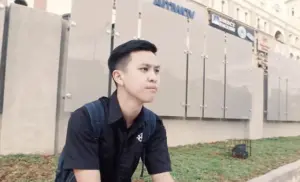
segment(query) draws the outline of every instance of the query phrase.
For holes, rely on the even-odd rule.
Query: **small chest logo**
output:
[[[143,138],[143,133],[141,133],[137,136],[137,140],[140,142],[142,142]]]

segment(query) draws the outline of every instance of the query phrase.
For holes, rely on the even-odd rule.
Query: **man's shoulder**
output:
[[[90,104],[96,101],[101,101],[101,105],[102,103],[103,107],[107,107],[107,103],[108,99],[107,97],[102,97],[98,99],[93,101],[87,102],[83,105],[76,109],[72,112],[71,111],[70,122],[71,120],[70,124],[78,125],[82,125],[82,121],[83,122],[87,123],[88,127],[90,124],[90,116],[88,110],[86,106],[88,104]],[[104,108],[105,110],[107,109],[105,108]]]
[[[86,106],[89,104],[95,103],[97,102],[101,103],[103,107],[107,107],[109,98],[105,97],[101,97],[96,100],[91,101],[87,102],[81,106],[77,108],[77,109],[72,112],[72,113],[81,114],[85,114],[83,115],[88,116],[88,111]]]
[[[161,124],[162,124],[162,120],[160,116],[150,109],[144,106],[144,109],[154,116],[155,116],[156,123]]]

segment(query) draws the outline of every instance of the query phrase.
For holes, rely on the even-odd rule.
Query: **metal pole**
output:
[[[115,22],[116,16],[115,18],[116,14],[115,12],[116,10],[116,0],[114,0],[112,10],[112,18],[111,33],[111,38],[110,43],[111,41],[110,48],[110,55],[113,50],[114,48],[114,43],[115,27]],[[112,82],[112,72],[111,74],[109,70],[108,88],[108,96],[110,96],[111,95],[112,85],[111,86]]]
[[[189,77],[188,73],[189,67],[189,51],[187,51],[186,56],[186,82],[185,97],[185,118],[187,118],[187,113],[188,111],[187,112],[188,102],[188,84],[189,86],[188,81]]]
[[[110,53],[113,51],[114,47],[114,37],[115,27],[115,23],[113,23],[111,27],[111,33],[112,31],[111,36],[111,40]],[[108,96],[112,95],[111,94],[112,86],[112,73],[109,72],[108,88]]]
[[[288,79],[286,79],[286,106],[285,110],[286,108],[285,114],[286,112],[285,116],[286,114],[286,122],[288,119],[288,97],[289,99],[288,94]]]
[[[187,20],[188,28],[187,27],[186,42],[186,46],[187,50],[185,51],[186,55],[186,77],[185,94],[185,102],[184,107],[185,105],[185,110],[184,117],[187,118],[188,106],[188,95],[189,75],[188,73],[189,69],[189,53],[190,55],[189,40],[190,26],[190,22],[188,18]]]
[[[280,115],[281,105],[280,107],[281,101],[280,102],[281,97],[281,89],[280,91],[281,87],[281,79],[279,76],[279,81],[278,96],[278,122],[280,119]]]
[[[205,76],[206,72],[205,74],[206,61],[206,57],[204,54],[203,59],[203,81],[202,86],[203,84],[202,89],[202,117],[204,117],[205,107],[206,109],[205,102]]]
[[[224,55],[224,88],[223,103],[223,120],[226,116],[226,95],[227,87],[226,89],[227,83],[227,75],[226,77],[227,73],[227,47],[226,49],[227,39],[226,33],[225,31],[224,42],[225,40]]]

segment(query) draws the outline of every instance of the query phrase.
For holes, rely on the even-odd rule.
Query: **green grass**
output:
[[[208,182],[242,182],[265,173],[280,166],[300,159],[300,137],[289,137],[285,138],[277,138],[257,140],[252,142],[252,156],[245,160],[233,158],[229,155],[228,150],[223,148],[229,143],[220,142],[208,144],[202,144],[171,148],[170,149],[173,170],[172,174],[176,181],[181,182],[195,182],[199,181]],[[32,182],[53,181],[54,172],[56,165],[57,158],[53,156],[21,155],[10,155],[8,156],[0,156],[0,181],[5,182]],[[134,179],[138,179],[141,170],[139,166],[134,175]],[[150,179],[146,171],[145,176],[146,176],[145,181]]]

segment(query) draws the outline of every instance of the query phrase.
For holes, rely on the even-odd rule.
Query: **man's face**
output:
[[[129,94],[136,98],[143,103],[147,103],[152,102],[157,91],[159,86],[160,80],[160,64],[155,54],[149,51],[139,51],[131,53],[129,62],[123,71],[118,70],[120,74],[121,80],[121,84],[119,84],[119,87],[123,87]]]

